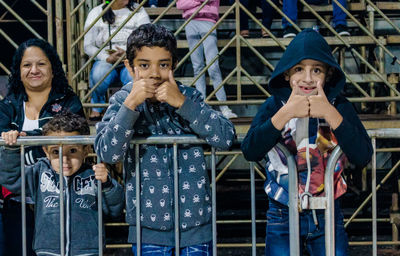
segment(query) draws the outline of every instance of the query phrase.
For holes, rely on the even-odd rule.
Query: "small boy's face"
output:
[[[300,95],[307,96],[316,95],[318,92],[317,88],[317,84],[321,84],[322,89],[323,88],[326,80],[327,74],[327,66],[325,63],[315,60],[309,59],[305,59],[300,62],[294,66],[284,73],[285,80],[289,82],[292,89],[296,86],[298,86],[298,91]]]
[[[80,168],[84,160],[88,153],[88,149],[86,145],[64,145],[62,149],[63,160],[63,164],[62,168],[64,176],[70,176],[77,172]],[[43,146],[43,149],[47,157],[50,161],[52,167],[58,174],[60,169],[59,150],[59,145],[50,145],[48,146]],[[73,136],[80,135],[79,132],[50,132],[45,136]]]
[[[136,81],[140,79],[151,79],[152,81],[157,87],[163,83],[169,80],[169,71],[173,69],[173,61],[171,53],[165,48],[156,46],[152,47],[143,46],[141,49],[137,50],[136,55],[133,61],[134,67],[127,65],[129,71]],[[135,75],[133,68],[137,69],[139,77],[134,77]]]

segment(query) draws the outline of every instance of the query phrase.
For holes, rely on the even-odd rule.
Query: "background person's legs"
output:
[[[118,76],[117,72],[114,69],[93,92],[91,96],[91,103],[105,103],[105,98],[106,92],[110,85],[116,80]],[[108,63],[104,61],[96,61],[93,65],[90,74],[89,83],[91,88],[99,82],[103,78],[107,71],[111,68],[112,64]],[[90,118],[100,117],[100,113],[102,112],[103,108],[92,108],[92,112]]]
[[[188,42],[189,50],[192,50],[195,46],[201,39],[201,35],[199,30],[197,26],[198,21],[197,23],[194,19],[187,24],[185,28],[187,40]],[[198,77],[197,76],[205,66],[203,44],[199,44],[201,45],[190,55],[194,73],[194,77]],[[195,86],[198,91],[200,91],[204,98],[206,98],[206,83],[205,74],[204,74],[196,81]]]
[[[133,81],[133,80],[126,67],[124,67],[120,69],[119,73],[119,77],[122,84],[123,85],[125,85],[130,82]]]
[[[204,41],[203,43],[206,60],[207,66],[219,53],[217,45],[217,34],[215,29]],[[218,59],[209,67],[208,72],[212,82],[214,90],[219,87],[223,80],[219,66],[219,61]],[[207,32],[214,26],[214,23],[205,21],[203,21],[196,25],[200,31],[201,37],[204,37]],[[219,107],[223,115],[228,119],[237,117],[237,115],[233,113],[229,107],[225,105]],[[216,96],[219,101],[227,101],[226,93],[224,87],[222,87],[216,92]]]

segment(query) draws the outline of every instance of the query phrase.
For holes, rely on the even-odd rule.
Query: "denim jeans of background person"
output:
[[[105,98],[107,90],[110,86],[112,84],[119,81],[124,85],[132,81],[132,79],[128,71],[125,67],[121,65],[120,67],[113,70],[93,92],[91,98],[91,103],[107,103]],[[93,66],[90,73],[90,88],[97,84],[97,82],[101,80],[108,70],[111,68],[112,64],[105,61],[96,61]],[[102,112],[103,108],[93,108],[97,112]]]
[[[346,13],[332,0],[333,9],[333,13],[332,24],[336,31],[342,36],[349,36],[350,34],[347,29]],[[295,24],[297,20],[298,10],[298,0],[283,0],[283,11]],[[284,37],[293,37],[298,33],[285,18],[282,18],[282,26],[284,30]],[[320,5],[327,5],[329,1],[325,0],[306,0],[307,4]],[[343,7],[347,9],[347,0],[337,0]]]
[[[255,13],[255,9],[259,6],[261,7],[262,11],[262,23],[267,29],[271,29],[273,18],[275,11],[273,7],[269,4],[268,4],[266,0],[240,0],[240,3],[250,11],[253,11],[254,15]],[[242,10],[240,10],[240,34],[244,37],[249,37],[249,16]],[[265,38],[268,37],[268,33],[266,31],[262,30],[261,32],[261,36]],[[271,0],[277,5],[278,5],[279,0]],[[234,4],[236,0],[229,0],[230,4]]]
[[[168,246],[164,246],[149,244],[142,244],[141,253],[142,256],[174,256],[175,254],[175,247]],[[180,248],[180,256],[212,256],[212,242],[208,243]],[[137,256],[136,249],[137,251],[137,246],[133,244],[132,249],[134,256]]]
[[[194,72],[194,78],[198,75],[206,65],[208,65],[219,53],[217,45],[217,33],[215,29],[203,42],[190,56]],[[198,42],[208,33],[215,23],[202,20],[191,20],[185,28],[189,49],[193,49]],[[216,60],[207,70],[213,84],[213,88],[216,89],[223,81],[218,60]],[[196,88],[206,99],[206,78],[204,73],[195,83]],[[236,118],[237,116],[226,106],[220,106],[220,109],[223,115],[227,118]],[[216,96],[219,101],[226,101],[227,99],[224,87],[222,87],[216,92]]]
[[[277,202],[270,200],[267,215],[266,240],[266,245],[265,256],[290,256],[289,225],[289,217],[288,208]],[[312,211],[308,210],[299,214],[300,232],[301,241],[300,242],[300,256],[304,248],[310,255],[317,256],[325,256],[325,238],[324,233],[325,223],[323,210],[317,210],[318,225],[316,226],[313,219]],[[340,208],[338,200],[336,200],[334,206],[335,204],[335,256],[344,256],[348,255],[347,251],[348,247],[348,239],[347,234],[344,229],[342,212]]]

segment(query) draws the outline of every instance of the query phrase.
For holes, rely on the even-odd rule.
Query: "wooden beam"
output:
[[[344,41],[352,45],[375,45],[375,41],[368,36],[346,36],[348,37],[343,37]],[[262,38],[251,38],[247,40],[255,47],[278,47],[278,45],[273,39],[269,38],[266,39]],[[324,37],[329,45],[344,45],[341,40],[333,36],[328,37]],[[178,48],[188,48],[187,40],[177,40]],[[291,42],[292,38],[279,38],[280,42],[286,46]],[[218,47],[224,47],[229,41],[229,39],[222,39],[218,41]],[[399,42],[396,40],[400,40],[400,36],[394,36],[391,38],[392,42]],[[237,43],[233,42],[229,47],[235,47]],[[243,41],[241,44],[242,47],[248,47]],[[386,40],[383,40],[383,45],[387,44]]]
[[[314,10],[320,13],[322,13],[327,12],[332,13],[333,9],[332,4],[327,4],[329,5],[311,5]],[[364,11],[367,9],[366,8],[365,4],[359,3],[349,3],[348,6],[348,10],[352,12],[357,12]],[[157,16],[161,14],[166,8],[167,7],[160,7],[154,8],[146,7],[145,9],[149,16]],[[177,16],[182,15],[182,11],[176,8],[177,7],[173,7],[167,12],[166,16]],[[229,6],[220,6],[219,10],[219,14],[221,15],[225,13],[231,7]],[[301,12],[310,13],[310,9],[309,11],[308,8],[303,7],[302,9],[298,11]],[[261,8],[257,7],[256,9],[256,13],[258,14],[262,14],[262,12]],[[399,10],[400,6],[399,8],[396,10]]]

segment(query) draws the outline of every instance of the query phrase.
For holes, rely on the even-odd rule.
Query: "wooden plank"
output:
[[[327,5],[310,5],[314,10],[320,13],[327,12],[331,13],[333,10],[331,3]],[[360,3],[349,3],[348,6],[348,10],[352,12],[357,12],[364,11],[366,10],[366,6],[364,4]],[[146,12],[151,16],[157,16],[161,14],[167,7],[159,7],[155,8],[145,7]],[[177,7],[172,7],[166,14],[166,16],[177,16],[182,15],[182,11],[176,8]],[[225,12],[232,6],[220,6],[219,11],[220,15],[227,13]],[[301,12],[310,13],[309,9],[305,7],[303,7]],[[258,14],[262,14],[262,9],[258,7],[257,6],[256,13]]]
[[[388,35],[386,40],[387,42],[387,44],[400,44],[400,35]]]
[[[354,82],[359,83],[379,82],[383,82],[382,81],[377,75],[373,74],[349,74],[349,76]],[[264,85],[267,84],[269,77],[265,76],[252,76],[253,79],[260,84]],[[194,79],[193,77],[175,77],[176,79],[177,80],[186,85],[190,85]],[[243,76],[241,76],[241,81],[242,85],[253,85],[253,82],[248,79],[247,77]],[[227,81],[227,84],[231,85],[235,85],[237,80],[236,81],[237,77],[233,77]],[[210,77],[206,77],[206,84],[211,85]]]
[[[374,45],[375,41],[370,38],[372,37],[366,36],[349,36],[347,37],[343,37],[344,41],[352,45]],[[266,39],[262,38],[251,38],[247,39],[249,43],[255,47],[278,47],[278,45],[273,39],[269,38]],[[329,45],[344,45],[341,40],[335,37],[331,36],[332,37],[325,37],[325,38]],[[187,40],[178,40],[178,48],[188,48]],[[218,41],[218,47],[223,47],[229,43],[230,39],[222,39]],[[293,38],[278,38],[283,45],[287,46]],[[241,42],[241,47],[247,47],[246,43]],[[233,42],[230,47],[235,47],[236,43],[237,42]],[[381,42],[386,46],[386,39]],[[392,38],[392,40],[400,40],[400,38]]]
[[[375,5],[382,11],[394,11],[398,12],[400,9],[400,2],[376,2]]]
[[[359,3],[348,3],[347,9],[352,13],[357,12],[365,11],[366,9],[366,8],[365,4]],[[317,11],[318,13],[329,12],[333,12],[333,8],[331,4],[325,5],[312,5],[310,4],[313,10]],[[308,8],[304,7],[302,8],[302,12],[309,13],[311,12]]]

